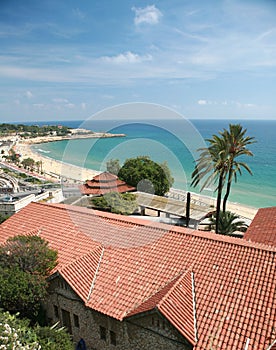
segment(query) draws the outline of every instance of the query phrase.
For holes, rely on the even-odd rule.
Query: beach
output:
[[[41,161],[42,163],[43,176],[47,179],[55,182],[68,183],[82,183],[89,179],[91,179],[99,173],[99,171],[81,167],[53,159],[48,157],[44,153],[35,152],[31,147],[32,144],[37,144],[38,142],[37,138],[33,139],[28,139],[27,142],[23,140],[17,141],[14,147],[15,151],[21,155],[21,160],[29,157],[36,161]],[[227,209],[237,214],[246,219],[250,222],[254,217],[258,209],[238,203],[228,202]],[[206,196],[192,192],[191,194],[194,201],[198,201],[210,205],[215,205],[215,198]],[[46,138],[41,138],[39,142],[49,142],[44,139]],[[186,194],[182,191],[184,196]]]
[[[21,160],[28,158],[33,158],[36,162],[41,161],[42,163],[42,168],[43,176],[48,180],[56,182],[66,182],[70,183],[75,182],[83,182],[87,180],[87,179],[91,179],[99,173],[99,171],[89,169],[77,166],[50,158],[45,155],[38,152],[33,151],[31,147],[32,144],[36,144],[44,142],[49,142],[54,140],[47,138],[42,138],[27,139],[26,141],[19,141],[15,144],[14,148],[15,152],[21,155]]]

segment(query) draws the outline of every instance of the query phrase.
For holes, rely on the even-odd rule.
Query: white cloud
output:
[[[32,105],[37,108],[41,108],[45,107],[45,105],[41,103],[37,103]]]
[[[84,103],[81,103],[81,107],[83,111],[84,110],[86,109],[86,103],[82,102]]]
[[[101,96],[103,99],[109,100],[114,99],[114,96],[113,95],[105,94]]]
[[[149,5],[151,6],[147,6],[144,8],[140,8],[132,7],[132,9],[135,13],[135,16],[134,21],[135,25],[138,25],[142,23],[154,24],[158,24],[160,20],[163,15],[159,9],[154,6],[156,5]]]
[[[66,99],[62,98],[55,98],[51,100],[55,103],[68,103],[70,102]]]
[[[73,10],[73,15],[79,19],[82,20],[86,17],[85,13],[84,13],[78,8],[74,9]]]
[[[191,61],[193,64],[202,65],[214,65],[219,63],[222,61],[220,57],[218,55],[210,53],[200,53],[196,55],[191,57]]]
[[[25,92],[24,96],[28,98],[29,99],[30,99],[34,96],[31,91],[29,91],[29,90]]]
[[[119,64],[124,63],[140,63],[146,61],[150,61],[152,60],[152,56],[151,55],[147,55],[141,56],[132,52],[128,51],[128,52],[123,53],[116,56],[106,56],[102,57],[102,60],[106,62],[117,63]]]
[[[68,103],[64,106],[70,109],[74,108],[75,106],[75,104],[69,103]]]
[[[205,100],[199,100],[196,102],[200,105],[206,105],[208,102]]]
[[[240,108],[250,108],[257,107],[257,105],[255,104],[250,103],[246,103],[236,102],[236,105]]]

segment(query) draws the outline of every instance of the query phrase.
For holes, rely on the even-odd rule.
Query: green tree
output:
[[[201,190],[207,187],[211,184],[217,183],[216,192],[217,190],[216,211],[216,228],[215,230],[218,234],[218,225],[221,205],[222,193],[226,175],[228,170],[229,165],[227,155],[227,146],[224,139],[216,135],[212,135],[214,136],[210,139],[205,140],[209,143],[208,147],[199,149],[200,155],[196,162],[195,168],[192,174],[192,186],[196,186],[201,183]]]
[[[9,238],[4,246],[0,247],[0,263],[4,264],[8,267],[14,266],[19,267],[22,271],[32,273],[30,274],[39,275],[43,277],[47,277],[52,269],[56,266],[57,262],[57,251],[50,249],[47,241],[38,236],[24,235],[18,235],[13,237]]]
[[[106,166],[108,172],[115,175],[118,175],[119,172],[121,167],[120,164],[119,160],[117,159],[111,159],[107,161]]]
[[[21,162],[21,163],[25,169],[28,169],[32,171],[34,169],[35,163],[34,159],[33,159],[29,157],[24,159]]]
[[[146,156],[138,156],[140,157],[127,159],[118,174],[118,177],[130,185],[135,187],[139,190],[144,192],[153,193],[157,195],[163,196],[167,192],[168,192],[173,182],[173,179],[167,166],[155,162]]]
[[[0,225],[2,223],[10,217],[11,216],[7,215],[0,214]]]
[[[41,301],[45,299],[47,285],[45,279],[38,275],[34,275],[23,271],[18,267],[15,266],[7,267],[0,265],[0,293],[1,297],[0,302],[0,307],[12,313],[20,313],[20,317],[26,317],[30,319],[34,322],[36,321],[41,307]]]
[[[226,212],[220,212],[219,221],[218,219],[218,224],[217,226],[216,217],[211,217],[211,227],[214,228],[218,226],[218,233],[220,234],[227,235],[232,235],[235,231],[245,232],[248,226],[244,221],[240,219],[240,217],[236,214],[229,211],[224,211]]]
[[[41,302],[45,297],[47,293],[47,287],[46,278],[52,269],[56,266],[57,260],[57,252],[49,248],[47,242],[38,236],[16,236],[7,240],[6,244],[0,247],[0,307],[13,313],[19,312],[20,316],[30,318],[34,323],[37,319],[41,306]]]
[[[9,150],[9,155],[5,158],[8,160],[13,163],[18,164],[19,160],[19,154],[16,153],[13,148]]]
[[[91,199],[92,204],[98,209],[104,210],[106,211],[110,211],[114,213],[125,215],[128,215],[133,214],[138,207],[135,194],[127,193],[119,194],[121,193],[115,192],[111,192],[99,197],[95,197]]]
[[[246,147],[256,141],[253,137],[245,136],[247,130],[243,128],[240,124],[229,124],[229,130],[225,129],[217,135],[213,135],[212,139],[207,139],[208,147],[199,149],[200,153],[200,157],[196,162],[195,168],[192,174],[192,185],[197,186],[202,180],[201,190],[210,185],[218,183],[216,189],[217,193],[216,214],[216,233],[218,233],[218,227],[221,203],[224,185],[227,182],[225,194],[223,200],[223,212],[226,212],[226,205],[231,189],[233,179],[237,182],[237,174],[242,175],[242,169],[246,169],[251,175],[252,173],[248,165],[244,162],[238,161],[237,158],[241,156],[253,156],[252,152]]]
[[[232,182],[234,177],[235,183],[237,180],[237,174],[242,175],[242,169],[245,169],[248,173],[252,175],[252,171],[246,163],[237,161],[237,158],[243,156],[253,156],[253,154],[247,147],[247,146],[256,142],[254,137],[245,136],[247,129],[243,129],[243,127],[239,124],[229,124],[229,130],[224,129],[224,131],[220,133],[225,140],[225,142],[228,148],[227,152],[228,154],[228,163],[229,161],[228,170],[227,183],[226,192],[224,196],[223,203],[223,211],[226,212],[226,206],[228,198],[230,194]]]
[[[34,329],[38,339],[40,345],[42,350],[73,350],[73,344],[70,336],[64,328],[60,328],[55,325],[51,327],[40,327],[38,326]]]
[[[36,170],[39,174],[39,172],[42,173],[42,168],[43,162],[40,160],[35,162]]]

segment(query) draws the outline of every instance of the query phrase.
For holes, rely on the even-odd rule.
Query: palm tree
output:
[[[198,151],[201,151],[199,159],[196,161],[196,165],[194,170],[192,174],[192,181],[191,185],[195,187],[203,180],[205,180],[201,186],[201,190],[213,183],[218,183],[216,190],[217,190],[216,215],[216,233],[218,233],[218,225],[220,212],[222,193],[226,175],[229,169],[227,147],[225,138],[215,135],[210,139],[205,140],[210,143],[208,147],[199,149]]]
[[[42,161],[40,160],[38,161],[35,162],[35,163],[37,170],[38,174],[39,172],[42,173]]]
[[[254,137],[245,136],[247,129],[243,129],[243,127],[239,124],[229,124],[229,131],[225,129],[219,134],[225,139],[225,143],[227,146],[228,167],[228,172],[226,192],[224,196],[223,203],[223,212],[227,211],[226,210],[226,204],[230,193],[233,177],[236,183],[237,179],[237,174],[242,175],[242,168],[244,168],[248,173],[252,175],[252,171],[246,163],[236,161],[236,158],[246,155],[247,156],[253,156],[253,154],[246,146],[256,142]]]
[[[244,221],[240,219],[240,217],[236,214],[229,211],[224,211],[226,212],[220,212],[218,223],[214,216],[212,216],[210,220],[211,222],[211,227],[213,228],[218,226],[218,232],[219,234],[228,235],[232,235],[235,231],[245,232],[248,226]]]

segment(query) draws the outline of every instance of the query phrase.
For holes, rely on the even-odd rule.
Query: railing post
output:
[[[186,227],[190,226],[189,225],[190,217],[190,206],[191,196],[190,192],[187,192],[187,196],[186,209]]]

